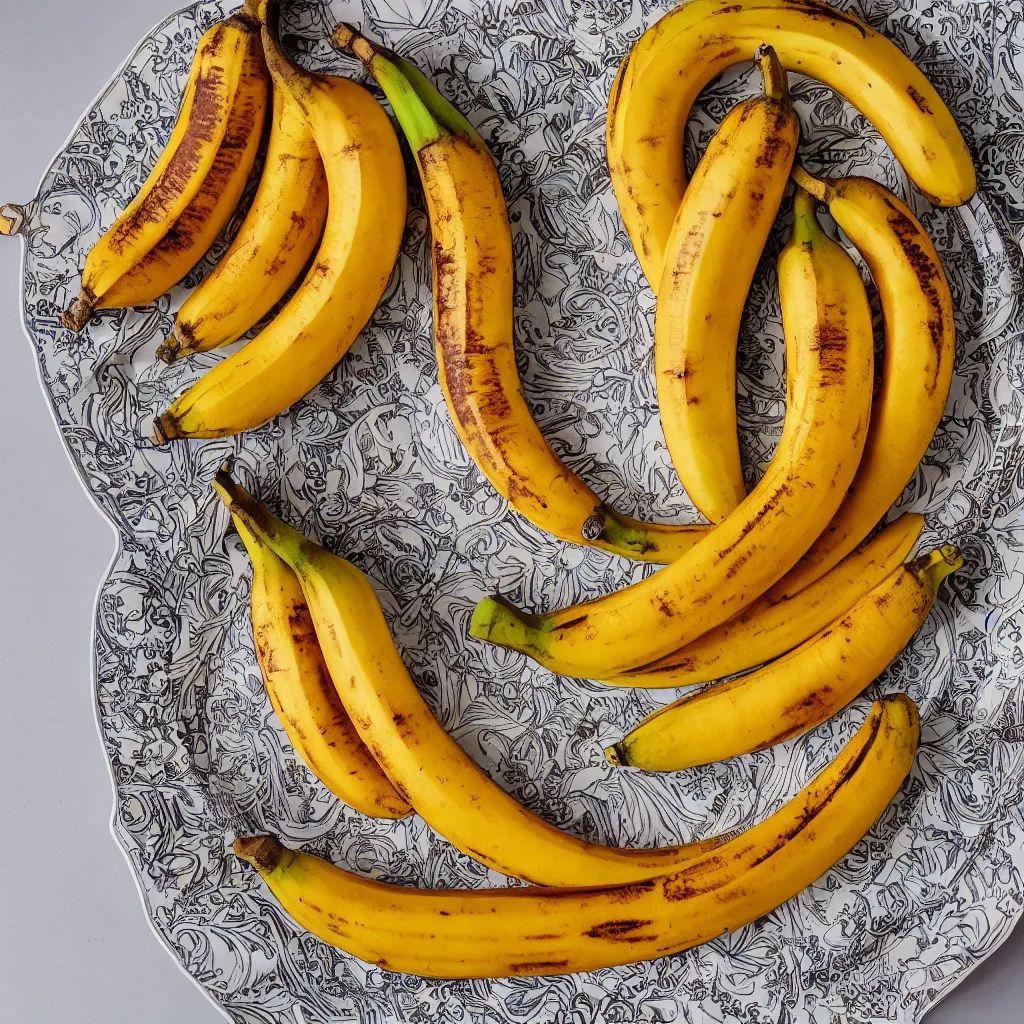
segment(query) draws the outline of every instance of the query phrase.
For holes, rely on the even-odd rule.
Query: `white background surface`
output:
[[[0,509],[0,956],[0,1024],[212,1024],[225,1020],[177,966],[148,927],[130,870],[108,830],[113,793],[94,719],[90,653],[94,596],[113,551],[113,534],[77,483],[39,389],[33,355],[20,327],[19,241],[0,238]],[[48,163],[82,113],[139,39],[172,10],[176,0],[32,0],[0,0],[0,121],[4,153],[0,166],[0,202],[27,202]],[[1018,933],[928,1017],[928,1024],[1015,1024],[1024,1018],[1024,930]]]

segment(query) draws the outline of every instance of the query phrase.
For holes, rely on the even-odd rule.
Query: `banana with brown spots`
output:
[[[539,884],[556,886],[626,883],[671,871],[721,844],[719,839],[656,849],[615,848],[588,842],[562,831],[531,812],[488,777],[444,730],[415,686],[394,645],[373,586],[355,566],[308,540],[265,509],[221,470],[214,485],[234,516],[290,566],[298,577],[335,688],[358,733],[396,790],[434,830],[463,852],[494,870]]]
[[[479,978],[566,974],[650,960],[676,953],[736,929],[768,913],[821,877],[862,839],[899,790],[912,765],[921,732],[916,706],[905,695],[875,701],[864,724],[838,755],[808,786],[769,818],[675,872],[629,884],[565,889],[525,888],[458,890],[429,890],[391,885],[355,875],[314,856],[286,849],[272,836],[243,837],[235,842],[235,853],[254,865],[281,906],[302,927],[360,959],[391,971],[438,978]]]
[[[213,26],[200,40],[177,120],[168,143],[138,195],[110,229],[88,252],[80,294],[65,313],[62,321],[70,329],[80,331],[96,308],[121,308],[150,303],[180,281],[203,256],[227,224],[238,205],[257,156],[266,113],[269,81],[263,56],[255,0],[246,0],[245,6],[233,16]]]
[[[329,192],[328,214],[322,240],[305,278],[273,320],[255,338],[204,375],[155,420],[154,437],[161,444],[176,438],[224,437],[261,425],[301,399],[334,368],[370,319],[385,290],[397,259],[408,207],[405,171],[399,141],[383,108],[367,89],[349,79],[306,72],[287,60],[277,40],[277,5],[261,0],[264,51],[276,88],[287,89],[307,120],[325,168]]]
[[[858,269],[846,252],[824,234],[815,217],[813,196],[797,190],[793,233],[778,261],[781,302],[787,349],[788,405],[783,432],[773,460],[752,493],[698,545],[669,566],[645,580],[610,595],[546,614],[526,614],[497,598],[486,598],[475,609],[470,629],[473,636],[520,650],[557,673],[602,679],[614,677],[669,654],[741,612],[790,569],[829,522],[844,497],[860,461],[870,416],[873,355],[872,323],[866,291]]]
[[[277,85],[273,90],[273,115],[263,170],[254,200],[230,247],[211,274],[192,293],[178,311],[172,335],[158,351],[158,356],[168,363],[179,357],[225,346],[240,338],[279,302],[303,270],[321,238],[327,214],[328,188],[320,153],[302,110],[286,88]]]
[[[887,526],[816,581],[786,597],[776,597],[771,590],[731,619],[663,658],[604,681],[619,686],[650,688],[680,687],[703,683],[749,670],[790,651],[846,612],[908,557],[922,532],[924,517],[909,512]]]
[[[877,182],[860,176],[836,180],[815,179],[799,166],[793,170],[796,182],[828,205],[829,212],[867,262],[880,297],[885,327],[885,352],[879,391],[875,397],[864,455],[845,500],[824,531],[789,574],[772,589],[772,597],[779,599],[792,595],[831,569],[870,532],[908,485],[931,442],[944,411],[951,386],[955,353],[955,329],[952,298],[939,256],[924,227],[902,201]]]
[[[425,194],[432,233],[434,332],[441,386],[458,435],[481,471],[504,498],[529,521],[562,539],[653,562],[671,562],[707,535],[707,527],[642,523],[612,510],[556,455],[535,422],[523,396],[514,350],[512,236],[501,184],[489,149],[474,129],[413,65],[343,25],[334,33],[334,45],[353,52],[374,75],[391,104],[416,159]]]
[[[844,614],[787,655],[739,678],[705,687],[648,716],[623,739],[606,750],[609,762],[654,771],[670,771],[711,763],[769,747],[803,733],[834,716],[883,672],[920,628],[934,604],[943,579],[964,564],[957,548],[947,545],[923,555],[896,569]]]
[[[702,89],[726,68],[749,59],[756,45],[773,45],[784,67],[819,80],[844,96],[875,125],[918,188],[939,205],[959,205],[974,195],[976,178],[971,156],[953,116],[924,74],[885,36],[876,32],[851,12],[839,10],[820,0],[689,0],[656,22],[637,42],[623,60],[611,90],[607,123],[608,160],[613,184],[626,228],[651,287],[659,290],[672,225],[687,187],[683,145],[688,114]]]
[[[403,818],[413,811],[382,773],[341,704],[328,673],[298,579],[289,567],[236,516],[233,522],[252,560],[251,614],[257,656],[270,701],[296,752],[334,795],[361,813],[382,818]]]
[[[786,75],[771,47],[760,47],[756,55],[764,80],[764,94],[734,106],[709,144],[684,195],[668,239],[664,271],[658,295],[655,337],[655,369],[660,413],[667,446],[686,493],[697,509],[713,523],[723,520],[746,496],[737,431],[736,398],[736,353],[744,303],[786,187],[800,133],[798,116],[789,100]]]

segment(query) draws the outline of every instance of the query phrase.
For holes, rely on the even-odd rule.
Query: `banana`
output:
[[[751,669],[793,649],[846,612],[908,557],[924,526],[924,517],[909,512],[874,536],[823,577],[788,598],[779,599],[766,593],[736,616],[661,659],[605,681],[615,685],[651,688],[679,687],[702,683]]]
[[[522,651],[557,673],[605,680],[669,654],[742,611],[788,571],[833,516],[853,477],[864,445],[870,413],[873,347],[871,318],[865,289],[857,268],[842,248],[825,236],[815,218],[813,197],[798,189],[793,233],[779,259],[780,292],[787,349],[789,402],[783,432],[774,459],[755,488],[740,506],[687,554],[653,576],[613,594],[544,615],[524,614],[498,597],[487,598],[474,609],[470,635]]]
[[[396,790],[434,830],[463,852],[495,870],[540,884],[557,886],[629,882],[672,870],[720,844],[720,839],[651,850],[620,849],[592,844],[563,832],[530,812],[491,780],[445,732],[418,691],[395,648],[373,587],[358,569],[303,537],[264,509],[222,470],[213,484],[234,515],[286,562],[299,578],[323,653],[338,693],[359,734]]]
[[[80,331],[96,308],[119,308],[152,302],[186,275],[223,230],[238,204],[258,152],[267,101],[268,77],[263,59],[254,0],[248,0],[238,13],[212,27],[200,41],[172,136],[140,192],[108,232],[93,247],[87,257],[80,294],[63,316],[65,327]]]
[[[301,109],[288,90],[279,86],[273,89],[273,116],[262,177],[251,207],[232,244],[210,276],[182,303],[172,334],[156,354],[168,363],[179,357],[228,345],[241,337],[280,301],[305,267],[319,242],[327,215],[328,187],[319,151]]]
[[[563,540],[597,547],[630,557],[659,562],[673,561],[706,535],[706,527],[645,524],[614,512],[558,458],[538,428],[525,401],[515,359],[513,332],[513,264],[511,231],[501,185],[491,154],[476,131],[412,64],[365,39],[349,26],[341,25],[332,37],[337,48],[353,52],[370,70],[390,102],[414,154],[423,184],[433,237],[434,330],[441,385],[458,435],[482,472],[500,494],[526,519]]]
[[[288,62],[276,39],[276,6],[262,1],[260,13],[268,19],[263,28],[264,51],[276,88],[287,89],[306,117],[325,167],[329,193],[327,221],[320,247],[303,282],[270,324],[257,337],[206,374],[155,420],[154,439],[161,444],[176,438],[228,436],[258,426],[297,402],[331,371],[352,344],[373,313],[383,293],[397,259],[406,216],[406,180],[400,145],[386,113],[366,88],[346,79],[308,73]]]
[[[122,308],[147,304],[173,287],[195,266],[220,235],[239,205],[259,150],[267,100],[268,78],[259,37],[254,33],[248,41],[238,95],[228,117],[227,128],[213,164],[196,195],[159,242],[114,284],[104,295],[100,303],[103,308]]]
[[[478,978],[566,974],[643,961],[673,954],[733,930],[775,909],[819,878],[859,842],[899,790],[912,765],[921,732],[915,704],[902,695],[875,702],[863,726],[829,766],[782,809],[721,847],[675,872],[632,884],[569,889],[517,888],[482,890],[428,890],[395,886],[359,877],[314,856],[286,849],[271,835],[238,839],[236,854],[254,865],[286,912],[302,927],[364,961],[392,971],[439,978]]]
[[[828,571],[868,534],[906,487],[931,442],[944,411],[951,384],[955,352],[955,332],[952,297],[939,257],[923,226],[903,202],[877,182],[859,176],[833,181],[815,179],[799,166],[793,173],[798,183],[828,205],[830,213],[866,261],[879,291],[885,327],[885,354],[880,387],[875,398],[865,451],[847,496],[831,522],[786,578],[773,587],[773,596],[781,599],[798,591]]]
[[[736,349],[745,299],[783,197],[800,132],[798,118],[788,96],[786,77],[771,47],[761,47],[756,55],[764,80],[764,95],[735,105],[710,142],[685,193],[669,237],[657,308],[655,339],[655,369],[662,424],[668,449],[688,496],[699,511],[712,522],[722,521],[746,496],[737,432],[736,403]]]
[[[760,43],[773,46],[785,68],[811,76],[836,90],[864,114],[880,132],[919,189],[940,206],[964,203],[975,191],[976,179],[970,153],[950,112],[928,80],[894,44],[849,12],[836,10],[820,0],[690,0],[651,26],[623,60],[611,90],[607,123],[607,149],[612,181],[626,228],[652,289],[659,289],[667,245],[687,184],[683,140],[688,113],[701,90],[728,66],[745,61]]]
[[[341,704],[327,671],[300,584],[291,569],[235,516],[234,523],[253,563],[251,602],[254,639],[263,676],[271,703],[296,751],[312,771],[338,798],[364,814],[386,818],[402,818],[412,813],[411,807],[400,797],[375,762]]]
[[[930,552],[897,569],[862,598],[841,619],[837,619],[787,655],[743,677],[705,687],[648,716],[624,738],[604,751],[611,764],[633,766],[650,771],[669,771],[712,763],[766,748],[803,733],[834,716],[882,673],[911,639],[932,609],[942,580],[964,564],[957,548],[947,545]]]

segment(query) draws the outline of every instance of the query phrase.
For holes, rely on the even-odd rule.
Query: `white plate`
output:
[[[95,657],[98,718],[118,791],[113,827],[133,866],[153,925],[183,966],[237,1022],[534,1021],[915,1021],[1007,936],[1022,907],[1024,736],[1022,585],[1021,309],[1024,152],[1021,0],[1003,4],[884,0],[855,7],[917,60],[953,109],[978,159],[980,193],[963,208],[942,211],[909,194],[944,258],[957,306],[958,366],[945,421],[901,507],[928,513],[927,539],[963,543],[969,566],[950,581],[927,625],[874,689],[831,723],[774,750],[665,777],[611,769],[600,748],[668,697],[554,677],[518,656],[465,638],[473,603],[496,588],[528,608],[548,608],[617,588],[651,570],[555,541],[515,515],[483,480],[455,437],[438,385],[431,338],[426,221],[416,194],[398,272],[369,329],[326,382],[284,416],[238,439],[154,446],[147,441],[151,417],[220,355],[166,367],[153,359],[186,289],[143,309],[99,314],[79,338],[59,326],[88,249],[127,202],[168,136],[198,35],[229,8],[207,0],[172,16],[140,44],[57,157],[27,212],[23,315],[58,426],[81,478],[121,534],[121,549],[99,594]],[[865,841],[805,893],[756,923],[680,956],[570,977],[446,983],[389,974],[332,949],[295,926],[227,847],[236,833],[267,829],[358,871],[400,883],[439,886],[505,884],[431,833],[420,820],[380,824],[342,808],[296,759],[269,707],[252,649],[246,557],[207,485],[224,457],[233,456],[240,478],[290,521],[363,567],[379,589],[400,649],[439,719],[498,783],[560,827],[606,843],[660,845],[709,835],[760,821],[822,768],[861,721],[871,692],[905,690],[922,706],[923,742],[911,780]],[[669,5],[633,2],[571,5],[551,0],[519,5],[370,0],[366,7],[298,0],[287,8],[289,43],[308,67],[358,74],[325,43],[336,20],[352,20],[418,62],[478,126],[498,157],[517,239],[517,340],[527,395],[544,430],[568,463],[625,513],[692,518],[662,442],[651,371],[652,301],[619,221],[604,160],[603,120],[612,73],[628,46]],[[773,258],[766,259],[751,298],[741,349],[740,413],[750,470],[763,469],[782,424],[782,352]],[[821,85],[793,78],[810,168],[875,174],[908,196],[907,180],[865,120]],[[731,104],[756,88],[753,72],[736,69],[702,95],[692,128],[690,159]]]

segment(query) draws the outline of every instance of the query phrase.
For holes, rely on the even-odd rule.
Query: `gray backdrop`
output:
[[[0,844],[0,1024],[130,1024],[204,1024],[224,1019],[166,954],[146,924],[130,872],[107,829],[112,790],[94,722],[89,650],[95,590],[113,551],[113,536],[74,479],[39,391],[32,356],[18,322],[20,242],[0,238],[0,316],[7,329],[0,347],[0,474],[5,482],[5,529],[0,532],[0,684],[4,693],[0,724]],[[0,113],[6,157],[0,177],[0,202],[30,199],[45,166],[89,102],[142,35],[170,11],[174,0],[81,0],[75,5],[39,0],[30,5],[0,0]],[[932,1014],[929,1021],[1005,1024],[1020,1020],[1024,986],[1024,933],[1019,933]]]

